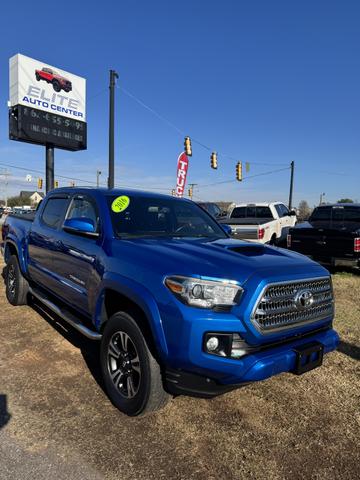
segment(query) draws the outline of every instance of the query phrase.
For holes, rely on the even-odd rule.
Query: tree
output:
[[[353,203],[355,202],[351,199],[347,198],[344,198],[339,200],[338,199],[337,203]]]
[[[7,203],[8,206],[11,207],[27,205],[30,205],[31,202],[30,197],[18,196],[20,195],[17,196],[9,197]]]
[[[298,208],[298,214],[299,220],[307,220],[309,217],[311,213],[311,209],[307,201],[303,200],[301,201],[300,202]]]

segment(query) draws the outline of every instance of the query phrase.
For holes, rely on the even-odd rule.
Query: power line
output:
[[[283,168],[266,172],[264,172],[254,175],[248,176],[243,178],[242,181],[248,180],[256,177],[268,175],[291,169],[289,168],[291,167],[285,167],[287,168]],[[204,185],[198,184],[199,187],[203,188],[211,186],[225,184],[238,182],[239,181],[235,179],[231,179],[229,180],[228,180],[217,182],[212,183]]]
[[[184,136],[187,135],[184,130],[183,130],[176,125],[158,112],[158,111],[148,105],[134,94],[119,85],[117,86],[122,92],[141,106],[150,112],[159,119],[175,130],[178,133]],[[197,144],[208,151],[213,151],[216,150],[219,156],[225,158],[236,161],[240,159],[233,156],[231,156],[225,153],[219,152],[215,149],[209,146],[195,138],[192,135],[191,138],[192,142]],[[257,162],[249,161],[248,163],[255,165],[274,166],[284,166],[288,164],[284,163],[271,163]]]
[[[0,165],[10,168],[28,172],[35,173],[39,174],[43,176],[44,175],[44,171],[28,168],[15,166],[10,164],[0,163]],[[55,178],[59,178],[84,183],[92,185],[96,185],[97,182],[88,180],[81,179],[79,178],[66,176],[57,174]],[[119,188],[145,189],[140,185],[123,185],[118,184],[114,185]],[[171,187],[148,187],[148,190],[169,191]],[[100,185],[106,186],[106,183],[100,183]]]

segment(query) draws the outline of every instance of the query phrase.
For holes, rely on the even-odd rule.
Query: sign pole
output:
[[[110,91],[109,116],[109,157],[108,188],[114,188],[114,115],[115,93],[115,81],[117,77],[118,79],[118,74],[114,70],[110,70],[110,83],[109,87]]]
[[[46,145],[46,194],[50,191],[54,189],[54,147],[49,145]]]

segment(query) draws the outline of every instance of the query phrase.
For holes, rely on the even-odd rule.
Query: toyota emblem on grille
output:
[[[311,307],[314,301],[313,293],[309,290],[300,290],[296,295],[295,300],[295,304],[297,308],[297,309],[302,310]]]

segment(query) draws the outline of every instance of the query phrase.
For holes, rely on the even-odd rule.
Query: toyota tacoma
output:
[[[326,269],[301,254],[270,246],[230,239],[227,225],[220,226],[215,219],[192,201],[158,194],[127,190],[80,188],[58,188],[48,194],[33,216],[8,216],[2,228],[7,300],[13,305],[25,305],[30,297],[40,302],[87,337],[101,342],[99,359],[106,389],[113,404],[128,415],[135,416],[159,409],[174,395],[184,394],[209,398],[283,372],[301,374],[321,365],[324,355],[337,347],[339,339],[333,328],[334,306],[331,277]]]

